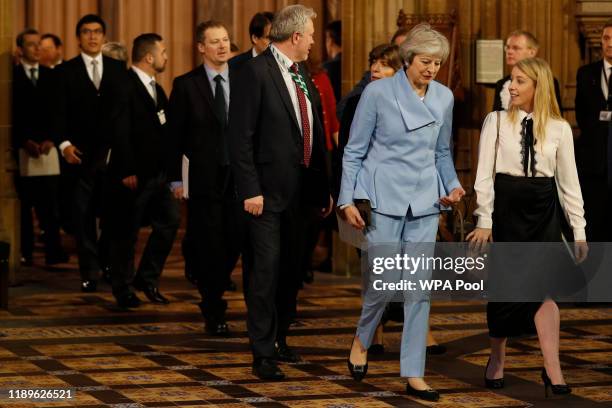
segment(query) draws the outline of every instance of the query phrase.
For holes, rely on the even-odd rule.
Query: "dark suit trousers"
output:
[[[296,197],[283,212],[271,212],[265,210],[265,200],[263,215],[251,218],[249,225],[249,242],[252,253],[252,265],[248,266],[249,272],[248,292],[246,297],[248,312],[247,325],[252,351],[255,358],[273,358],[275,341],[285,342],[290,326],[296,315],[297,295],[302,276],[301,271],[305,246],[304,225],[309,217],[305,217],[305,210],[300,204],[300,200]]]
[[[186,267],[195,278],[202,300],[199,306],[205,319],[213,323],[220,320],[224,320],[227,304],[223,297],[231,273],[242,250],[241,246],[244,240],[244,218],[240,211],[242,206],[234,199],[234,189],[228,167],[219,171],[215,193],[205,197],[199,196],[191,196],[187,202],[188,215],[186,233],[183,244]]]
[[[45,252],[47,256],[62,252],[59,231],[59,176],[38,176],[34,177],[19,177],[18,182],[19,195],[21,202],[21,247],[22,257],[31,258],[34,246],[34,234],[33,227],[32,208],[35,209],[41,230],[45,232],[44,236]]]
[[[104,200],[107,174],[102,170],[88,171],[84,169],[78,176],[74,185],[72,207],[72,223],[77,245],[77,251],[79,263],[79,268],[82,280],[97,280],[100,269],[100,264],[98,258],[98,237],[97,232],[96,217],[100,215],[101,209],[101,204]]]
[[[129,190],[119,181],[115,181],[112,190],[111,198],[114,202],[110,208],[104,234],[108,234],[110,251],[111,271],[111,280],[114,296],[122,296],[130,293],[129,283],[134,279],[147,286],[158,286],[160,277],[167,258],[172,248],[180,222],[180,211],[178,201],[174,198],[164,175],[147,180],[139,180],[140,185],[136,191]],[[140,228],[145,217],[151,222],[152,231],[148,239],[139,264],[136,274],[134,274],[134,267],[135,249]]]

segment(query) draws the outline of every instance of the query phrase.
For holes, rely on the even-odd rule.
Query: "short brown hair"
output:
[[[607,20],[602,28],[602,32],[607,28],[612,27],[612,18]]]
[[[368,60],[370,67],[376,60],[385,60],[388,66],[392,68],[396,71],[400,70],[403,66],[403,62],[400,56],[399,51],[399,47],[394,44],[385,44],[387,43],[376,46],[372,49],[369,54]]]
[[[223,28],[228,31],[224,24],[218,21],[214,20],[210,20],[203,22],[199,23],[196,28],[196,34],[195,36],[196,42],[202,43],[204,41],[205,33],[208,29],[213,28]]]
[[[539,49],[539,43],[534,35],[530,32],[523,30],[515,30],[508,34],[506,38],[506,40],[512,37],[524,36],[526,38],[529,48],[535,49]]]

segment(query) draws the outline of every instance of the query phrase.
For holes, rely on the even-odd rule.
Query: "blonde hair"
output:
[[[515,66],[534,82],[535,89],[533,106],[534,136],[536,140],[540,141],[540,147],[542,147],[545,139],[545,130],[548,120],[552,119],[563,120],[556,98],[554,87],[554,79],[549,65],[545,60],[535,57],[521,60]],[[519,107],[511,104],[508,109],[508,116],[511,122],[515,124],[518,122],[518,113]]]

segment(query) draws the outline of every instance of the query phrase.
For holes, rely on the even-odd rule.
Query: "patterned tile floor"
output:
[[[183,278],[178,244],[170,257],[162,279],[161,290],[173,303],[164,307],[145,302],[138,310],[126,312],[116,308],[108,287],[104,283],[97,293],[85,294],[78,291],[78,276],[75,263],[52,269],[26,268],[19,273],[17,286],[12,288],[9,310],[0,311],[0,408],[44,407],[133,408],[140,407],[346,407],[531,407],[612,407],[612,309],[604,307],[562,307],[561,359],[567,381],[574,387],[574,395],[564,399],[545,399],[539,373],[542,361],[536,337],[517,340],[509,344],[505,389],[495,393],[482,387],[482,373],[487,360],[488,346],[484,306],[476,303],[433,303],[431,321],[434,336],[448,347],[447,355],[428,357],[426,377],[431,385],[443,393],[438,404],[426,403],[403,395],[404,383],[398,376],[401,325],[389,324],[385,339],[387,353],[372,359],[366,381],[355,383],[348,375],[345,361],[359,310],[359,280],[317,273],[314,285],[307,285],[300,295],[299,318],[289,341],[304,357],[304,363],[282,366],[287,378],[280,382],[263,382],[252,375],[245,323],[245,305],[240,291],[228,293],[229,321],[234,336],[227,339],[212,338],[204,334],[197,293]],[[39,401],[9,398],[8,391],[31,388],[71,390],[73,399]],[[234,281],[241,281],[238,268],[234,274]]]

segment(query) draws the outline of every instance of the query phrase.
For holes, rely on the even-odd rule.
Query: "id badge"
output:
[[[612,111],[600,111],[599,118],[600,121],[605,121],[609,122],[612,121]]]
[[[157,114],[161,125],[164,125],[166,122],[166,118],[164,110],[163,109],[159,111],[158,110]]]

